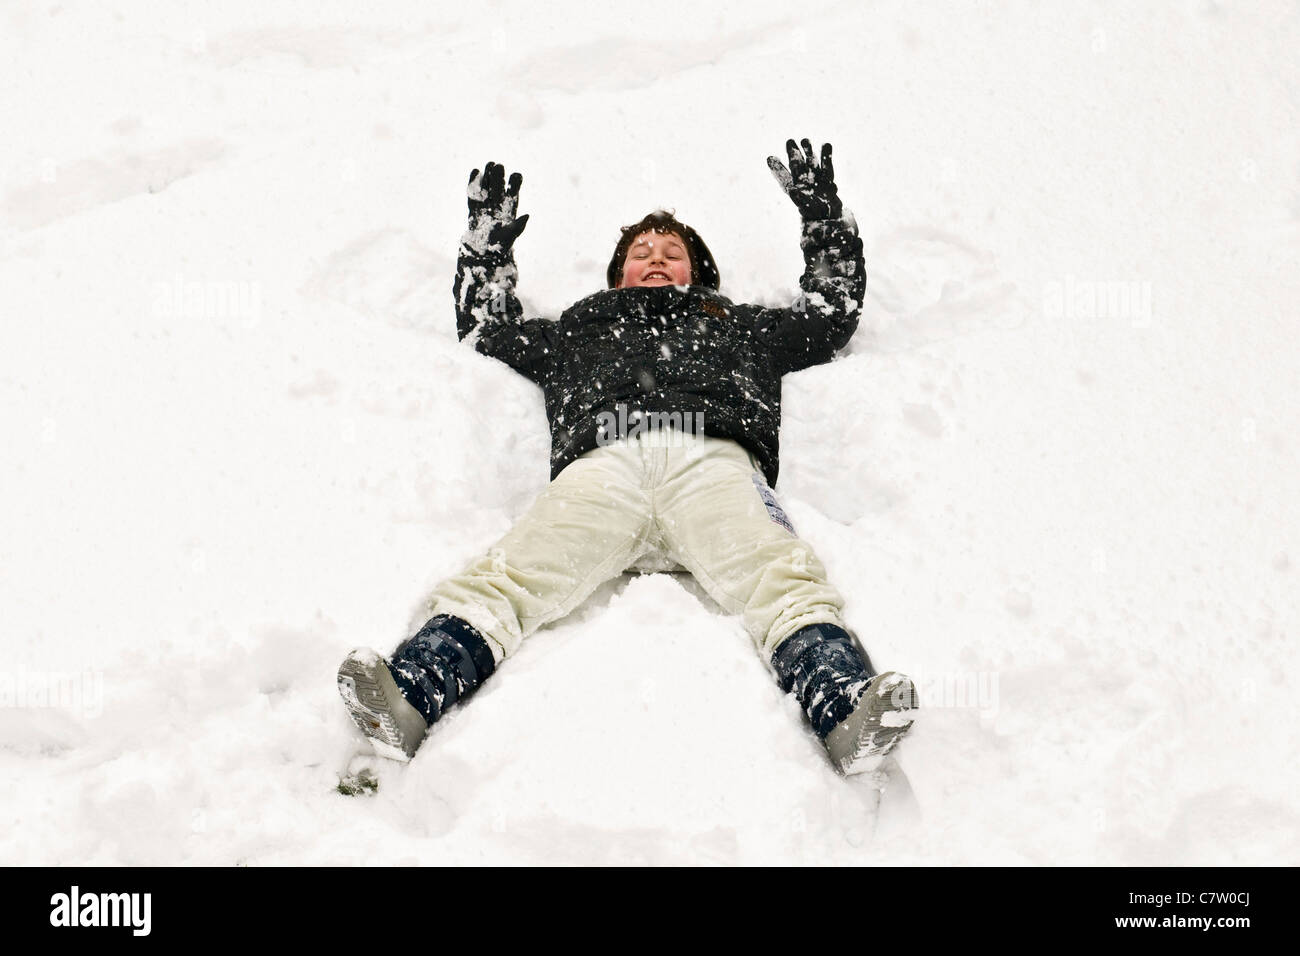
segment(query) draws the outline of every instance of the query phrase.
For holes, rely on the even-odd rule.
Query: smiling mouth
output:
[[[643,281],[648,281],[655,278],[661,278],[670,282],[672,278],[665,273],[658,271],[654,271],[643,276]]]

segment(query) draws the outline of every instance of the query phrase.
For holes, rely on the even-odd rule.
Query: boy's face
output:
[[[659,233],[648,231],[638,235],[629,247],[624,266],[617,288],[640,286],[687,285],[691,283],[691,265],[684,241],[674,233]]]

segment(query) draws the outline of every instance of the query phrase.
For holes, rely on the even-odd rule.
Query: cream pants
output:
[[[537,629],[570,613],[603,582],[629,569],[690,571],[708,594],[729,613],[739,615],[765,661],[786,636],[812,623],[843,624],[841,594],[828,583],[824,566],[790,528],[752,455],[735,441],[675,429],[651,430],[593,449],[565,467],[503,538],[459,573],[438,583],[429,601],[430,614],[449,613],[469,622],[486,637],[498,662],[514,653],[522,641]]]

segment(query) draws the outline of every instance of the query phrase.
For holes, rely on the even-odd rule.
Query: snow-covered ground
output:
[[[0,11],[0,178],[0,494],[0,862],[29,864],[558,863],[1300,863],[1296,577],[1300,574],[1300,349],[1294,344],[1300,272],[1300,13],[1293,3],[664,3],[653,5],[7,3]],[[539,389],[457,341],[450,293],[469,170],[491,159],[524,173],[520,292],[534,314],[552,315],[599,286],[620,225],[667,205],[706,237],[734,300],[786,303],[801,271],[796,214],[764,164],[792,136],[834,143],[839,190],[863,229],[870,279],[862,327],[841,359],[786,379],[780,497],[849,600],[846,615],[878,663],[914,675],[925,707],[878,808],[866,782],[838,779],[742,632],[691,580],[662,574],[614,579],[570,618],[533,636],[468,705],[442,721],[409,767],[351,759],[359,743],[333,686],[338,661],[357,644],[388,650],[421,622],[425,593],[502,534],[547,482],[549,442]],[[334,790],[343,770],[374,766],[379,792],[351,799]]]

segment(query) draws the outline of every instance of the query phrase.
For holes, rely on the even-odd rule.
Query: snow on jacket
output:
[[[460,339],[470,341],[478,351],[506,363],[542,387],[551,431],[551,479],[555,478],[565,466],[612,435],[601,426],[636,419],[627,411],[681,415],[684,422],[701,424],[705,434],[735,440],[754,454],[770,486],[778,475],[781,379],[784,374],[829,361],[847,344],[857,327],[866,281],[862,246],[852,214],[845,211],[842,219],[803,221],[801,242],[806,268],[800,280],[801,294],[791,307],[782,309],[735,303],[705,286],[633,287],[600,291],[575,303],[556,320],[524,317],[515,292],[517,269],[510,249],[479,250],[462,240],[454,290]]]

